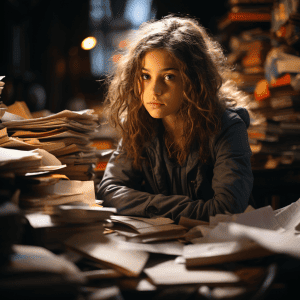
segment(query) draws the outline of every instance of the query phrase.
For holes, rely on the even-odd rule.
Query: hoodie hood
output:
[[[225,112],[223,117],[225,122],[223,123],[226,123],[226,121],[230,121],[228,119],[232,120],[237,119],[242,119],[244,122],[247,128],[249,127],[250,123],[250,117],[249,113],[247,109],[243,107],[233,107],[227,109],[227,115],[226,112]]]

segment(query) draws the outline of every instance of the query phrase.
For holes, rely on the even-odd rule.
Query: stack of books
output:
[[[228,62],[236,67],[232,75],[232,80],[249,95],[250,103],[249,108],[251,112],[251,123],[248,131],[250,146],[253,153],[251,160],[253,169],[272,169],[280,167],[287,167],[296,164],[300,161],[300,155],[298,137],[300,130],[300,65],[299,48],[297,28],[299,20],[299,4],[295,2],[292,6],[290,1],[286,1],[250,0],[228,0],[230,11],[226,17],[227,21],[235,16],[237,20],[230,20],[231,24],[250,24],[249,29],[244,26],[224,27],[229,40],[228,45],[229,49]],[[263,17],[261,21],[269,24],[269,28],[253,21],[255,17]],[[294,29],[292,34],[290,30],[292,25]],[[227,22],[220,22],[221,27]]]
[[[298,141],[298,136],[300,132],[300,59],[298,49],[297,36],[297,32],[294,32],[294,39],[288,33],[288,28],[298,26],[296,20],[299,15],[299,5],[289,5],[289,1],[279,1],[274,4],[272,12],[271,35],[272,47],[267,54],[264,66],[265,73],[264,78],[257,83],[253,95],[254,100],[251,104],[251,108],[258,118],[259,122],[255,125],[251,125],[248,131],[250,140],[250,145],[253,152],[252,163],[253,168],[268,168],[272,169],[276,168],[287,167],[299,164],[300,158],[300,144]]]
[[[218,24],[218,29],[221,31],[228,30],[226,31],[231,31],[242,25],[246,24],[246,26],[249,26],[249,23],[259,23],[255,26],[260,26],[264,23],[269,23],[271,20],[271,9],[273,4],[273,0],[258,0],[260,1],[252,0],[229,0],[227,2],[230,9],[228,13],[222,18]]]
[[[280,43],[284,43],[294,47],[299,47],[300,37],[300,10],[299,1],[286,1],[280,0],[273,3],[272,18],[272,23],[271,32],[275,39],[279,41]]]
[[[270,34],[260,28],[250,29],[239,34],[231,36],[229,42],[229,53],[227,57],[229,64],[236,66],[232,76],[232,80],[235,81],[239,88],[248,93],[253,93],[256,85],[260,80],[264,79],[264,66],[266,55],[271,47]]]

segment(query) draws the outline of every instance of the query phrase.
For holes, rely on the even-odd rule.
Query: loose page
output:
[[[78,285],[86,282],[83,274],[75,264],[54,254],[50,251],[42,247],[35,246],[19,245],[13,245],[13,250],[12,259],[9,265],[1,270],[3,271],[14,274],[30,272],[47,272],[57,274],[63,274],[68,276],[74,280],[78,281]]]
[[[186,264],[177,263],[173,260],[169,260],[159,263],[154,266],[145,268],[144,271],[156,285],[166,285],[189,284],[219,284],[238,283],[240,280],[238,276],[232,272],[228,271],[210,270],[188,270],[185,265]]]
[[[80,119],[87,120],[98,120],[97,116],[93,114],[94,110],[90,109],[86,109],[88,110],[78,111],[73,111],[65,110],[55,114],[49,115],[51,116],[37,118],[33,119],[27,119],[5,112],[4,116],[2,118],[2,122],[5,122],[5,127],[10,127],[16,125],[23,125],[37,123],[45,121],[48,121],[61,118],[75,119],[82,120]]]
[[[273,230],[277,230],[281,228],[277,221],[275,217],[274,211],[271,206],[266,206],[249,212],[236,215],[235,222],[239,224],[261,228]]]
[[[283,229],[290,230],[300,231],[299,225],[300,223],[300,200],[299,200],[295,202],[294,202],[286,207],[286,208],[279,211],[280,212],[275,212],[275,217],[277,221]]]
[[[170,255],[175,255],[179,256],[183,254],[184,245],[181,243],[177,241],[167,242],[167,241],[163,243],[152,243],[148,244],[136,243],[121,241],[120,244],[120,249],[125,250],[137,250],[144,251],[152,253],[158,253]]]
[[[44,194],[55,194],[64,195],[64,194],[68,195],[73,194],[74,196],[74,202],[77,201],[89,204],[91,206],[95,204],[95,197],[94,182],[92,181],[86,181],[66,180],[60,180],[59,182],[53,185],[46,186],[39,188],[37,188],[37,191],[41,191]]]
[[[33,151],[27,151],[12,149],[7,149],[0,147],[0,163],[1,165],[6,163],[11,162],[17,161],[24,160],[29,158],[39,160],[41,159],[41,156],[37,153]]]
[[[219,229],[220,233],[222,231],[233,238],[238,239],[250,239],[266,249],[271,251],[275,253],[287,254],[295,257],[300,258],[300,235],[295,235],[294,231],[289,231],[279,230],[277,231],[251,227],[233,223],[227,224],[224,223]]]
[[[106,265],[115,269],[128,276],[133,276],[137,277],[142,271],[148,259],[149,255],[147,252],[143,251],[127,250],[123,250],[119,248],[118,239],[110,235],[104,235],[98,232],[90,232],[88,233],[80,234],[72,236],[71,238],[65,241],[65,245],[70,249],[77,252],[77,251],[83,255],[93,260],[98,261]]]
[[[208,243],[189,245],[184,246],[184,250],[183,255],[185,257],[187,266],[200,266],[220,264],[245,260],[262,257],[270,255],[274,253],[267,250],[255,243],[250,241],[231,241],[227,242],[220,242]]]

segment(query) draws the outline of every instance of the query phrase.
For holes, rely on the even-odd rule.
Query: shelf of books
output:
[[[280,0],[276,1],[264,0],[229,0],[228,4],[230,11],[220,22],[219,29],[228,44],[228,62],[236,67],[231,77],[240,88],[248,94],[250,99],[249,108],[251,115],[251,122],[248,132],[249,140],[252,151],[252,166],[254,170],[284,168],[300,166],[300,58],[299,53],[300,47],[300,2],[293,0]],[[243,21],[243,26],[238,26],[230,30],[226,27],[233,23],[241,24]],[[264,26],[260,25],[265,22]]]

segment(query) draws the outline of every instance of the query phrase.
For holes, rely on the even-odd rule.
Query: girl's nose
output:
[[[158,80],[154,82],[153,91],[154,94],[157,95],[161,95],[162,93],[162,87],[160,83],[159,84]]]

